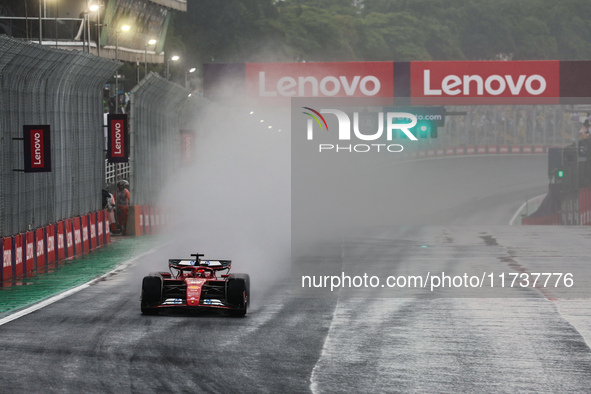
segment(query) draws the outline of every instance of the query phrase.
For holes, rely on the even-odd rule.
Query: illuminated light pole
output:
[[[89,10],[92,12],[96,12],[96,20],[97,38],[96,42],[97,46],[97,56],[100,57],[100,15],[99,8],[100,10],[100,5],[95,3],[89,6]],[[90,42],[90,37],[89,40]]]
[[[147,74],[147,49],[148,45],[155,45],[157,42],[157,40],[153,39],[149,39],[151,40],[148,40],[145,47],[144,65],[145,73],[145,77]]]
[[[115,103],[116,107],[115,112],[117,115],[119,112],[119,88],[118,84],[119,76],[119,72],[120,71],[116,70],[116,82]],[[123,30],[123,32],[131,30],[129,25],[123,25],[120,30],[116,30],[116,59],[117,63],[119,61],[118,52],[118,45],[119,35]]]
[[[194,67],[185,72],[185,88],[188,88],[188,74],[191,73],[195,72],[196,71],[196,67],[195,69]]]
[[[39,0],[39,44],[42,45],[42,5],[44,4],[43,0]]]
[[[166,78],[168,81],[170,76],[169,68],[170,60],[174,61],[178,61],[180,58],[179,56],[175,55],[168,59],[167,60]]]

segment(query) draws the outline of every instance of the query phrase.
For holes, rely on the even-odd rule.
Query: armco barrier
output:
[[[26,232],[24,237],[25,249],[25,273],[29,273],[35,269],[35,262],[34,239],[34,235],[33,231]]]
[[[397,157],[402,160],[407,159],[425,158],[449,156],[476,155],[516,154],[540,154],[547,153],[548,148],[547,146],[515,145],[485,145],[465,146],[461,145],[454,148],[432,148],[400,153]]]
[[[57,250],[56,248],[55,225],[50,225],[45,228],[46,238],[46,249],[47,253],[46,258],[47,265],[50,265],[56,262],[56,254]]]
[[[14,255],[13,242],[13,237],[3,237],[2,240],[2,281],[7,280],[12,278],[13,274],[13,259]]]
[[[46,247],[45,238],[45,233],[44,228],[39,228],[35,230],[35,251],[36,269],[44,268],[46,264],[46,255],[45,251]]]

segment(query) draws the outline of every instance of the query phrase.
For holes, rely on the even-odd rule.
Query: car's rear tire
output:
[[[157,276],[147,276],[143,278],[142,286],[141,305],[141,310],[143,314],[149,315],[158,314],[158,309],[151,306],[160,302],[162,297],[162,281],[161,277]]]
[[[227,281],[227,299],[229,303],[235,305],[237,309],[233,309],[230,311],[230,315],[235,316],[245,316],[247,312],[249,299],[249,289],[248,284],[249,278],[239,277],[235,275]],[[249,275],[243,274],[244,275],[248,276]]]

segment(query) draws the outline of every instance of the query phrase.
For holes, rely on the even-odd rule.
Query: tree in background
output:
[[[552,0],[296,0],[201,0],[188,3],[188,12],[180,14],[174,19],[174,40],[181,41],[187,49],[186,56],[194,63],[217,62],[321,61],[397,61],[430,60],[555,59],[564,60],[591,59],[591,8],[586,0],[569,0],[557,2]]]

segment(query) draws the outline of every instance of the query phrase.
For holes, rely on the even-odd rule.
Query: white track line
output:
[[[18,311],[10,315],[0,319],[0,326],[36,311],[83,290],[95,284],[112,275],[119,273],[133,264],[137,260],[149,254],[153,253],[159,248],[161,248],[171,243],[173,241],[170,241],[139,255],[125,261],[114,269],[84,284],[78,286],[46,299],[29,307]]]
[[[542,195],[537,196],[530,199],[523,203],[518,209],[512,218],[509,223],[510,226],[512,226],[515,220],[519,214],[528,203],[533,200],[546,196],[546,194],[542,194]]]

